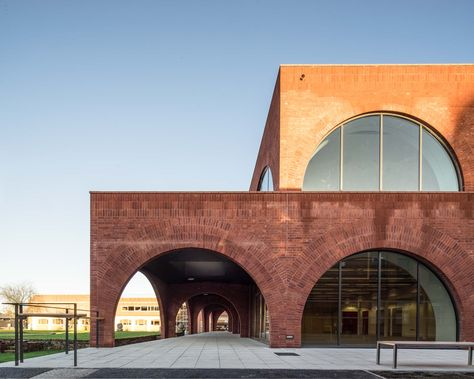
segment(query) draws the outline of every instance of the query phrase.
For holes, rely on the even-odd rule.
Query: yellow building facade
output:
[[[115,330],[158,332],[160,331],[160,312],[157,299],[153,297],[124,297],[120,299],[115,317]],[[36,295],[29,301],[32,303],[47,303],[58,304],[58,306],[67,306],[63,303],[77,303],[78,313],[87,313],[89,316],[90,302],[90,295],[82,295],[54,294],[56,295]],[[33,330],[63,330],[65,326],[65,320],[62,318],[44,317],[30,317],[28,320],[28,329]],[[89,319],[80,319],[78,322],[78,331],[89,331]],[[29,308],[28,313],[51,313],[52,309],[33,307]]]

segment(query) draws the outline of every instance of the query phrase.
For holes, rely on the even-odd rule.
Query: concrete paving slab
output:
[[[147,342],[111,348],[91,348],[81,349],[78,353],[79,368],[146,368],[150,367],[171,368],[241,368],[264,369],[273,368],[286,369],[363,370],[376,371],[391,370],[392,362],[392,350],[384,349],[381,353],[381,365],[375,365],[376,349],[362,348],[304,348],[272,349],[260,342],[223,332],[215,332]],[[460,350],[399,350],[399,370],[446,371],[462,371],[474,373],[474,368],[467,365],[467,352]],[[21,367],[51,368],[73,368],[73,355],[60,353],[25,360]],[[275,352],[297,353],[297,356],[277,356]],[[0,363],[0,367],[12,367],[14,362]]]

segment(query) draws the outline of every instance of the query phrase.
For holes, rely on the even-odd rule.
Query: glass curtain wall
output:
[[[310,191],[459,191],[459,181],[456,167],[452,158],[444,145],[422,124],[404,117],[384,113],[364,116],[349,121],[334,130],[321,142],[307,166],[302,189]]]
[[[324,274],[312,290],[305,306],[302,322],[302,342],[306,345],[358,345],[373,346],[377,340],[400,340],[455,341],[457,337],[457,319],[451,298],[445,287],[436,275],[423,264],[408,256],[398,253],[386,251],[371,251],[353,255],[341,261]]]
[[[318,281],[318,285],[313,288],[306,303],[302,321],[302,333],[303,341],[308,344],[337,344],[338,332],[338,316],[339,294],[339,275],[340,269],[339,264],[333,267]]]

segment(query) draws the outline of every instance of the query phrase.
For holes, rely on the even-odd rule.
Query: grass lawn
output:
[[[24,353],[24,359],[36,357],[46,355],[53,354],[61,352],[62,351],[56,350],[47,350],[43,351],[31,352]],[[0,353],[0,363],[11,361],[14,361],[15,358],[14,353]]]
[[[65,331],[38,331],[24,330],[24,340],[37,340],[60,339],[65,339]],[[156,332],[126,331],[121,332],[115,332],[115,338],[118,339],[147,336],[154,335],[160,335]],[[14,330],[0,330],[0,339],[14,339]],[[89,341],[89,332],[77,332],[78,340]],[[73,335],[72,330],[69,333],[69,337],[72,341]]]

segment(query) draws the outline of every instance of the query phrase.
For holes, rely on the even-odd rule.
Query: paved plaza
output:
[[[302,370],[360,370],[369,375],[368,371],[391,371],[392,357],[391,350],[382,350],[381,366],[375,364],[375,349],[349,348],[284,348],[273,349],[262,343],[248,338],[241,338],[226,332],[213,332],[154,341],[112,348],[89,348],[78,350],[78,369],[71,371],[73,364],[73,355],[63,353],[28,359],[20,366],[27,368],[53,368],[57,370],[43,372],[42,377],[51,377],[53,372],[61,373],[72,372],[86,376],[96,371],[91,369],[209,369],[257,369]],[[399,350],[399,371],[407,371],[468,372],[474,375],[474,368],[467,366],[467,352],[459,350]],[[0,369],[14,366],[12,361],[0,365]],[[276,354],[281,352],[298,354],[293,356],[280,356]],[[63,371],[57,369],[68,369]]]

